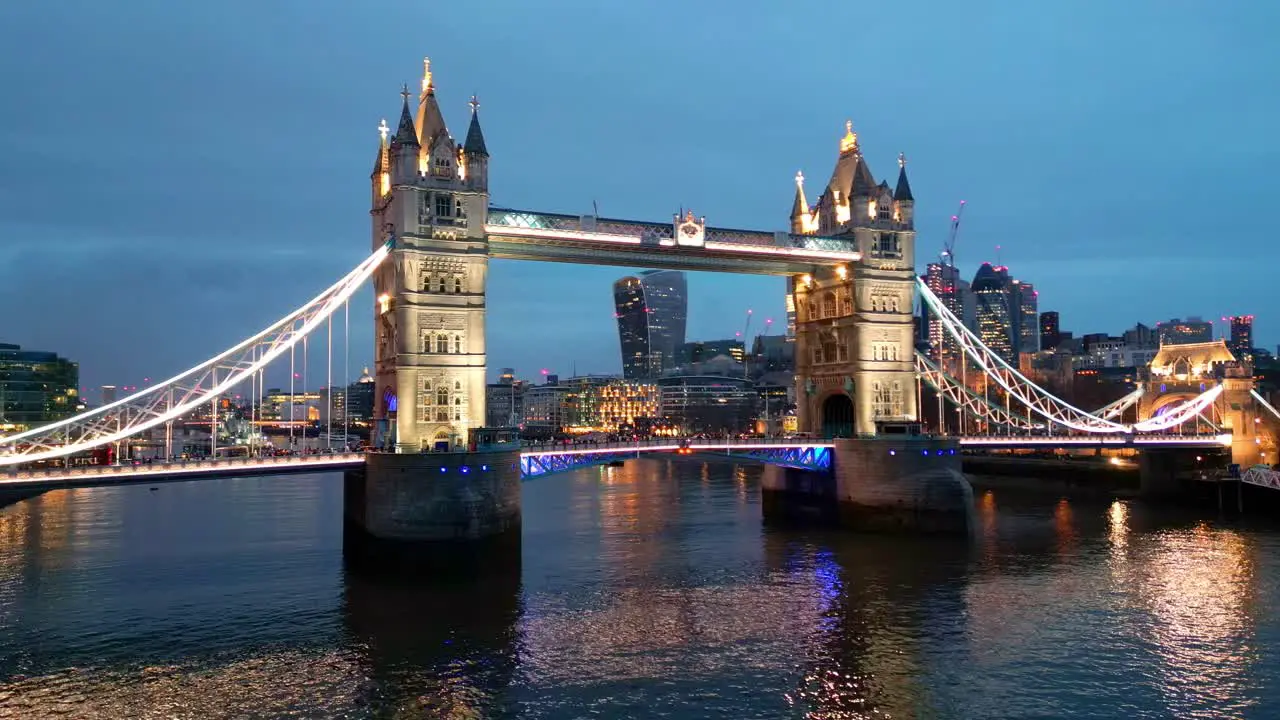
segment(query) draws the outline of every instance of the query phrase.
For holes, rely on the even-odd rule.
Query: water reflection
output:
[[[832,718],[1185,717],[1280,717],[1280,620],[1269,606],[1280,593],[1280,537],[1272,530],[1207,524],[1126,502],[1040,501],[987,492],[976,499],[980,528],[971,541],[764,530],[757,468],[715,463],[643,461],[538,480],[524,486],[524,521],[519,570],[465,579],[371,571],[343,560],[340,482],[337,478],[248,479],[49,494],[0,511],[0,717],[514,717]]]
[[[400,717],[490,717],[504,710],[510,702],[507,694],[517,662],[516,628],[520,615],[520,582],[518,573],[494,572],[468,578],[453,577],[448,579],[387,573],[349,561],[344,574],[343,620],[360,652],[364,683],[359,705],[380,708],[382,714]]]
[[[962,602],[971,547],[965,542],[952,539],[906,539],[889,536],[857,536],[833,534],[816,540],[778,535],[770,536],[769,544],[783,546],[770,551],[770,557],[781,560],[788,573],[810,577],[815,599],[823,603],[822,619],[809,633],[804,673],[788,700],[809,718],[912,717],[934,705],[927,680],[931,655],[956,653],[962,643],[964,624]]]

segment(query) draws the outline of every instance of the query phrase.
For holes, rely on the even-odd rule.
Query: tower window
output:
[[[437,193],[435,196],[435,215],[440,218],[448,218],[453,216],[454,203],[451,195],[444,193]]]
[[[900,258],[902,254],[900,242],[897,233],[880,233],[876,238],[873,244],[873,254],[879,257],[892,258]]]
[[[438,176],[448,176],[451,172],[450,163],[447,156],[438,156],[434,158],[433,173]]]
[[[834,293],[828,292],[822,296],[822,317],[832,317],[836,316],[836,299]]]
[[[463,278],[460,276],[455,276],[453,280],[453,292],[460,294],[464,291],[463,288]]]
[[[446,335],[442,333],[435,335],[435,352],[441,354],[447,353],[448,351],[447,342],[448,340]]]
[[[457,199],[455,202],[455,217],[461,220],[467,218],[465,205],[461,199]]]

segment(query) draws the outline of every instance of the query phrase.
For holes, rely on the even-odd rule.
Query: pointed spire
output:
[[[896,187],[894,193],[894,199],[898,201],[913,201],[913,197],[905,169],[906,163],[906,157],[904,153],[900,153],[898,159],[900,171]]]
[[[802,172],[798,171],[795,177],[796,187],[796,193],[791,214],[792,219],[805,215],[810,212],[803,188],[804,177]]]
[[[848,194],[849,198],[875,195],[878,186],[864,157],[858,154]]]
[[[469,128],[465,139],[464,148],[465,153],[470,156],[488,156],[486,145],[478,118],[478,111],[479,103],[477,97],[473,95],[469,103],[472,113]]]
[[[403,104],[401,117],[395,134],[393,138],[392,144],[397,146],[408,145],[419,145],[417,137],[415,133],[413,119],[409,109],[408,100],[411,95],[406,84],[402,90]]]
[[[430,67],[430,61],[429,57],[424,57],[424,69],[422,81],[422,87],[421,94],[423,97],[434,92],[433,79],[432,73]]]
[[[424,58],[424,67],[420,97],[414,126],[421,146],[428,149],[432,147],[438,137],[442,134],[448,134],[446,125],[439,107],[436,97],[433,74],[430,68],[430,58]]]

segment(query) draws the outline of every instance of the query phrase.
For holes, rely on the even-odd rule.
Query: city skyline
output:
[[[500,5],[485,19],[491,32],[517,35],[509,46],[473,42],[471,15],[397,6],[405,22],[391,25],[370,14],[318,8],[308,12],[345,30],[340,52],[317,56],[314,35],[288,32],[291,8],[234,6],[214,8],[3,7],[4,52],[16,112],[0,121],[8,193],[0,202],[5,303],[28,310],[11,315],[0,340],[58,353],[79,363],[86,388],[166,376],[243,338],[340,276],[366,250],[366,180],[380,118],[394,113],[396,85],[429,52],[438,62],[442,104],[451,126],[463,126],[468,96],[479,94],[491,153],[495,204],[575,212],[655,221],[689,205],[718,225],[784,229],[798,167],[820,180],[848,116],[866,140],[872,165],[886,168],[899,150],[907,153],[918,206],[919,272],[940,247],[956,202],[970,201],[957,250],[963,277],[994,256],[1041,291],[1041,309],[1061,311],[1064,331],[1107,332],[1175,317],[1257,314],[1257,346],[1274,348],[1278,323],[1266,306],[1264,219],[1246,211],[1213,217],[1213,232],[1232,237],[1231,256],[1206,254],[1205,232],[1186,218],[1185,178],[1218,177],[1232,184],[1232,204],[1259,208],[1274,142],[1262,126],[1269,113],[1248,69],[1268,66],[1242,36],[1270,26],[1271,8],[1231,8],[1209,16],[1149,3],[1096,13],[1006,7],[998,16],[923,4],[883,17],[863,18],[866,49],[892,57],[909,93],[889,83],[869,89],[843,72],[813,72],[834,62],[809,35],[836,32],[777,23],[771,15],[736,16],[742,37],[770,37],[744,74],[739,62],[637,59],[605,42],[606,28],[623,21],[662,31],[670,14],[657,7],[613,9],[595,16]],[[619,363],[608,287],[625,268],[494,262],[490,293],[490,362],[530,376],[540,367],[614,372]],[[783,284],[779,279],[698,274],[690,282],[690,337],[729,337],[749,306],[761,317],[782,318]],[[352,374],[369,361],[372,296],[366,292],[353,301]],[[1141,56],[1100,58],[1087,50],[1094,44],[1114,45],[1138,23],[1159,25]],[[1020,51],[1043,62],[996,68],[997,50],[976,51],[959,66],[939,64],[939,55],[958,52],[960,35],[968,52],[983,38],[1004,40],[997,57]],[[528,40],[566,17],[578,24],[564,41],[575,53],[529,56]],[[764,93],[772,108],[763,153],[740,152],[761,134],[758,122],[743,122],[741,108]],[[894,17],[912,19],[919,54],[894,46]],[[680,11],[695,28],[724,19],[718,4]],[[67,198],[67,170],[99,181],[88,196]],[[727,57],[734,40],[707,33],[708,57]],[[1080,195],[1113,172],[1124,192]],[[650,117],[633,109],[673,103],[683,111]],[[247,16],[279,33],[243,33]],[[1003,94],[1009,88],[1055,87],[1055,93]],[[425,40],[413,18],[440,29]],[[134,48],[128,59],[107,52],[120,44]],[[556,322],[554,340],[534,327]],[[1078,31],[1059,38],[1055,21]],[[1184,53],[1192,38],[1205,53]]]

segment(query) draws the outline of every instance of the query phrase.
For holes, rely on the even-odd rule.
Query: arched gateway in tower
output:
[[[914,256],[913,199],[901,155],[896,188],[874,180],[852,125],[847,122],[832,176],[812,207],[805,198],[802,176],[798,176],[789,232],[745,231],[711,227],[691,212],[660,224],[489,207],[487,150],[474,97],[466,137],[460,144],[451,136],[443,118],[429,61],[425,61],[421,87],[416,96],[405,87],[400,118],[394,132],[383,122],[371,182],[372,243],[376,248],[392,238],[391,259],[375,273],[375,446],[404,453],[465,447],[470,429],[483,424],[486,361],[485,296],[488,259],[499,258],[764,274],[786,277],[789,330],[796,344],[796,390],[801,431],[840,436],[875,433],[880,421],[912,421],[917,417],[912,331]]]

